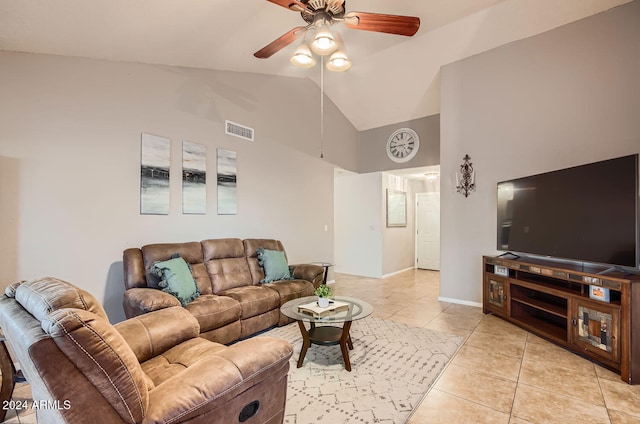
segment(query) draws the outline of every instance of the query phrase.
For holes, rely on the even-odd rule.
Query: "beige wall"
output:
[[[282,239],[291,262],[333,260],[333,166],[330,160],[347,169],[357,168],[357,132],[331,102],[325,102],[327,121],[333,123],[325,147],[325,160],[319,159],[319,128],[312,118],[299,119],[304,110],[317,117],[319,89],[310,80],[93,60],[33,54],[0,52],[0,221],[3,227],[0,239],[0,286],[15,280],[52,275],[82,286],[102,300],[112,321],[122,320],[123,281],[121,258],[123,249],[158,242],[177,242],[223,237],[261,237]],[[168,216],[139,215],[140,135],[143,131],[172,139],[171,208]],[[184,139],[207,146],[207,215],[182,215],[181,210],[181,143]],[[220,216],[216,214],[215,148],[235,150],[238,155],[238,216]],[[224,134],[224,119],[254,127],[257,140],[253,143]]]
[[[382,173],[382,255],[382,275],[389,275],[415,266],[415,193],[409,179],[391,175],[386,173]],[[407,206],[406,226],[402,227],[387,227],[387,210],[386,195],[387,189],[402,191],[406,193],[406,208]]]
[[[441,135],[442,263],[440,294],[444,298],[473,303],[481,303],[481,255],[496,253],[496,182],[509,179],[640,152],[640,64],[638,47],[640,43],[640,2],[636,1],[528,39],[522,40],[444,67],[442,71]],[[477,172],[477,190],[467,198],[455,192],[455,174],[465,154],[469,154]]]
[[[359,165],[358,172],[364,173],[380,171],[385,171],[435,165],[439,164],[440,158],[440,115],[437,114],[413,120],[376,128],[360,132],[359,137]],[[417,154],[410,161],[403,163],[397,163],[388,158],[386,151],[386,143],[395,130],[405,127],[413,129],[418,135],[420,139],[420,147]]]
[[[335,272],[378,278],[382,277],[383,246],[382,229],[384,216],[382,178],[381,173],[369,173],[367,174],[343,174],[335,177],[334,189],[335,255]]]
[[[335,258],[335,272],[378,278],[413,267],[415,258],[414,248],[415,242],[415,193],[409,180],[381,172],[360,174],[343,174],[336,177],[334,186]],[[388,189],[407,192],[407,225],[403,227],[387,227],[386,195]]]

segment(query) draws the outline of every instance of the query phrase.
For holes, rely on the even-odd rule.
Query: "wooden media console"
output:
[[[599,363],[620,373],[622,380],[630,384],[640,384],[640,276],[617,271],[603,273],[606,268],[592,268],[586,269],[568,264],[523,257],[516,259],[483,256],[483,309],[485,313],[492,313],[529,331]]]

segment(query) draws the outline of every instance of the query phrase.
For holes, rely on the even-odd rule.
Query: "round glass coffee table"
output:
[[[346,370],[351,372],[351,365],[348,351],[353,349],[353,344],[350,335],[351,322],[369,316],[373,311],[373,307],[366,302],[352,297],[342,296],[334,296],[328,308],[319,308],[317,304],[317,296],[310,296],[291,300],[285,303],[280,310],[286,316],[297,321],[303,338],[303,343],[297,365],[298,369],[302,366],[306,354],[311,344],[322,345],[340,345]],[[306,329],[305,322],[310,324],[310,329]],[[335,325],[342,323],[342,327]]]

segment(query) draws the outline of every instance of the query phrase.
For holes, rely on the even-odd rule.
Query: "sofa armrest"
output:
[[[125,289],[143,287],[147,286],[145,269],[142,251],[137,248],[128,248],[123,253],[123,259],[124,281]]]
[[[158,289],[146,288],[134,288],[125,291],[123,298],[123,305],[126,317],[130,318],[158,310],[181,305],[180,301],[173,296]]]
[[[221,422],[236,422],[240,410],[232,411],[231,405],[238,406],[231,400],[245,393],[251,388],[268,379],[276,381],[286,377],[289,367],[289,359],[292,354],[292,346],[289,342],[279,339],[267,337],[255,337],[235,344],[215,354],[206,355],[195,363],[149,392],[149,406],[145,419],[151,422],[183,422],[198,416],[215,416]],[[268,398],[273,398],[275,387],[270,387],[265,391],[259,391]],[[258,418],[255,422],[267,422],[264,416],[262,421]],[[282,390],[286,393],[286,383]]]
[[[324,269],[322,266],[311,264],[297,264],[295,265],[290,265],[290,267],[293,277],[297,279],[301,279],[309,281],[313,284],[315,288],[319,287],[323,281],[323,277]]]
[[[200,332],[199,324],[194,316],[181,306],[175,306],[168,308],[162,309],[119,322],[114,325],[135,354],[139,362],[143,362],[151,358],[159,355],[185,341],[198,337]]]

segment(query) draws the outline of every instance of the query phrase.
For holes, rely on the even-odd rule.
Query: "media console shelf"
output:
[[[558,344],[574,352],[589,358],[619,372],[623,381],[633,385],[640,383],[640,294],[640,276],[617,272],[600,274],[605,268],[580,269],[571,265],[525,257],[511,259],[483,256],[483,313],[491,313]],[[608,293],[608,301],[590,297],[591,289],[603,297]]]

